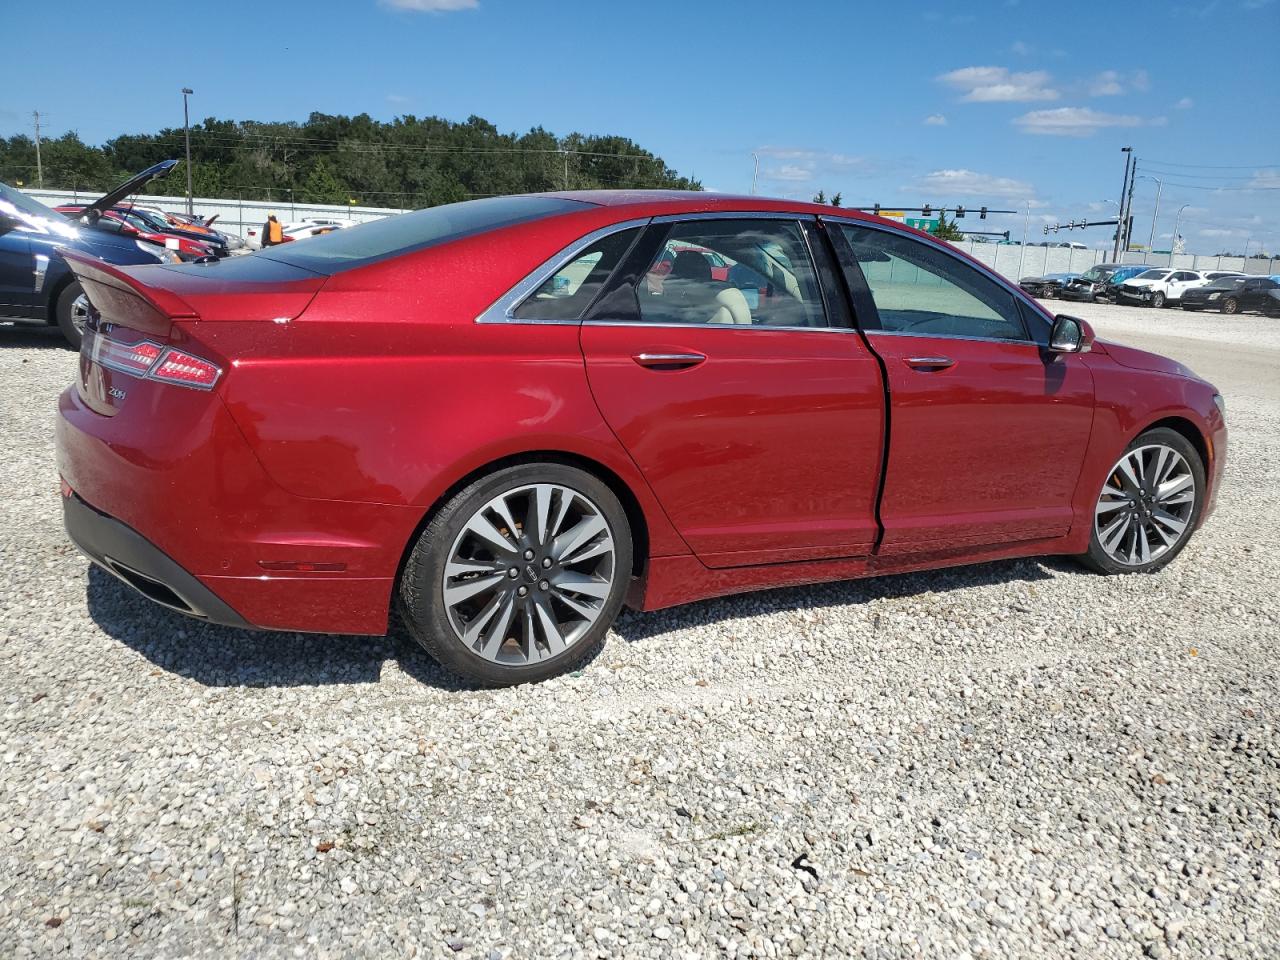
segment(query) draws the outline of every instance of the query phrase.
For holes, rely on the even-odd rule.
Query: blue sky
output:
[[[88,142],[182,123],[180,87],[193,86],[192,118],[303,119],[309,112],[438,115],[458,120],[477,113],[505,130],[547,129],[628,135],[712,189],[746,193],[759,156],[759,193],[809,198],[818,189],[841,192],[846,203],[1029,206],[1033,236],[1044,221],[1109,215],[1120,192],[1124,145],[1133,145],[1146,171],[1165,180],[1155,247],[1166,250],[1178,208],[1189,251],[1280,249],[1280,0],[1208,0],[1185,4],[976,0],[963,4],[813,0],[654,3],[617,0],[273,0],[251,4],[233,0],[167,6],[159,17],[153,5],[48,1],[5,12],[6,32],[46,51],[7,71],[0,107],[0,135],[30,130],[30,110],[40,109],[49,135],[75,129]],[[1157,184],[1140,179],[1135,196],[1135,238],[1147,239]],[[86,49],[58,37],[98,37],[86,68],[55,66],[62,50]],[[1107,247],[1106,228],[1058,236]],[[1019,216],[988,220],[988,229],[1023,228]]]

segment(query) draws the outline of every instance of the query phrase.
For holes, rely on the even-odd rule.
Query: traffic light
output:
[[[879,216],[881,208],[879,202],[874,205],[874,215]]]
[[[987,216],[987,207],[983,206],[980,209],[980,219],[986,220]]]
[[[1048,225],[1043,226],[1043,231],[1044,235],[1048,235],[1050,229]]]
[[[965,214],[965,208],[962,206],[958,206],[955,211],[955,219],[964,218]]]
[[[1006,230],[1003,235],[1006,242],[1010,241],[1010,231]]]
[[[931,216],[932,208],[930,204],[925,204],[922,209],[922,216],[927,218]]]

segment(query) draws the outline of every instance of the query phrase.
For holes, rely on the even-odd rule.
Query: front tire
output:
[[[1152,573],[1171,562],[1184,548],[1196,526],[1202,509],[1205,487],[1205,468],[1195,447],[1179,433],[1167,428],[1155,428],[1140,435],[1127,447],[1108,475],[1097,498],[1089,552],[1080,558],[1086,565],[1104,574]]]
[[[399,590],[402,613],[412,635],[441,664],[479,685],[495,687],[540,681],[573,670],[599,647],[621,606],[632,570],[632,539],[625,511],[613,491],[595,476],[574,467],[550,462],[507,467],[473,482],[442,506],[421,534],[406,563]]]
[[[1233,297],[1228,297],[1222,301],[1221,308],[1221,312],[1225,314],[1235,314],[1239,312],[1239,303],[1237,299]]]
[[[1151,307],[1158,309],[1163,308],[1166,304],[1166,295],[1163,293],[1158,291],[1153,294],[1151,302]]]
[[[79,281],[74,279],[61,291],[55,305],[55,315],[58,326],[71,349],[79,350],[88,316],[88,300]]]

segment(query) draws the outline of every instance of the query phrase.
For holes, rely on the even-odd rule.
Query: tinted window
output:
[[[1013,294],[974,268],[932,245],[903,235],[849,225],[839,225],[854,251],[879,313],[879,330],[928,336],[956,336],[1006,340],[1029,340]],[[863,326],[873,329],[862,316]]]
[[[674,224],[636,288],[641,318],[644,322],[701,324],[716,323],[760,326],[826,327],[827,321],[814,268],[800,226],[797,222],[769,219],[729,219],[721,221],[701,220]]]
[[[311,238],[305,242],[271,247],[263,256],[322,273],[332,273],[486,231],[546,217],[586,209],[582,202],[548,197],[523,196],[491,198],[444,205],[390,217]]]
[[[561,267],[530,296],[517,307],[513,314],[517,319],[577,320],[591,302],[619,262],[626,254],[640,230],[635,228],[610,234],[579,253],[572,260]]]
[[[1148,270],[1138,274],[1134,279],[1153,280],[1163,279],[1166,275],[1168,271],[1160,270]]]

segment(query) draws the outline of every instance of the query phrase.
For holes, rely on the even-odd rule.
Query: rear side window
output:
[[[561,214],[584,210],[588,205],[578,201],[549,197],[518,196],[481,199],[439,206],[390,217],[301,241],[270,247],[262,256],[324,274],[330,274],[483,232]]]
[[[625,256],[641,229],[633,228],[609,234],[582,251],[560,268],[514,310],[513,315],[516,319],[555,320],[571,321],[579,319],[585,309],[594,299],[615,268]]]

